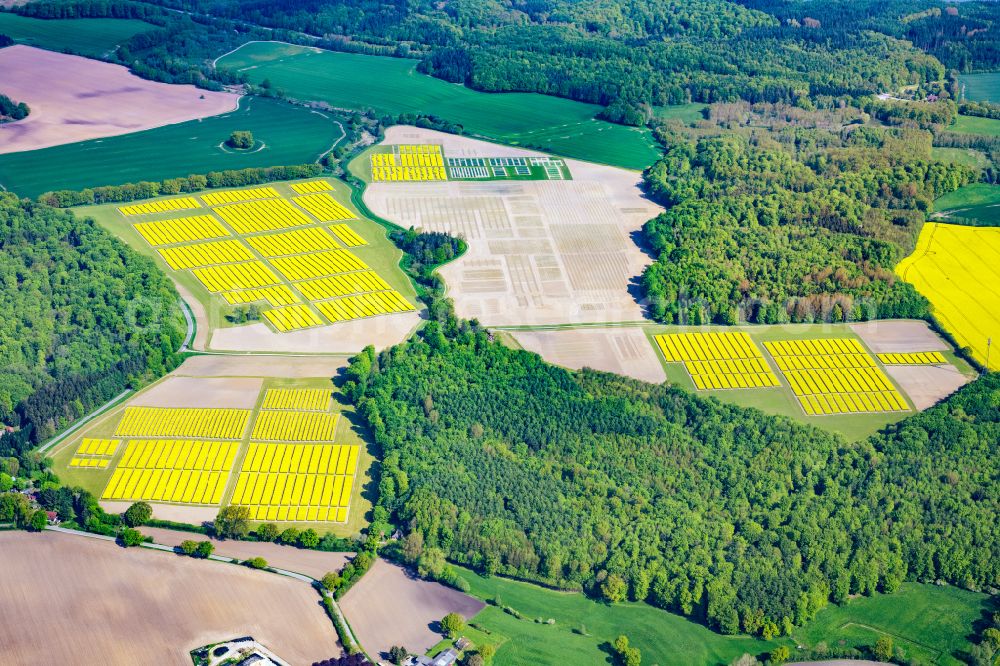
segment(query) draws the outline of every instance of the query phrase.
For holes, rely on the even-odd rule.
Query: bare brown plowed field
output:
[[[413,653],[422,654],[441,640],[441,636],[430,629],[449,612],[456,612],[469,619],[486,606],[479,600],[440,584],[415,578],[406,569],[379,559],[373,565],[367,574],[346,593],[339,605],[364,649],[374,657],[385,656],[393,645],[401,645]]]
[[[263,383],[262,378],[236,378],[232,377],[210,378],[171,376],[153,386],[136,397],[129,405],[180,408],[223,408],[252,409],[255,405]]]
[[[124,67],[77,56],[62,54],[22,45],[16,45],[0,50],[0,89],[11,99],[27,103],[31,110],[30,116],[21,121],[0,125],[0,153],[20,152],[91,139],[124,134],[224,113],[237,108],[239,95],[201,90],[191,85],[172,85],[145,80],[133,75]]]
[[[610,327],[569,330],[535,331],[511,331],[507,332],[525,349],[534,352],[550,363],[573,369],[591,368],[634,378],[653,383],[661,383],[666,380],[666,374],[653,347],[641,327],[617,328]]]
[[[573,177],[567,181],[475,181],[373,183],[365,190],[365,202],[378,215],[404,226],[464,236],[470,247],[464,256],[440,269],[459,316],[496,326],[619,322],[644,320],[643,308],[637,300],[636,280],[650,261],[633,240],[643,224],[663,210],[642,196],[639,173],[573,160],[565,160]],[[446,156],[489,157],[540,154],[428,130],[399,126],[387,129],[385,143],[443,144]]]
[[[0,661],[7,666],[50,664],[77,665],[190,664],[189,650],[219,640],[251,635],[290,663],[307,663],[340,654],[334,630],[321,606],[318,595],[304,583],[292,579],[222,563],[204,561],[143,549],[124,550],[113,543],[57,533],[0,532],[3,565],[0,569]]]

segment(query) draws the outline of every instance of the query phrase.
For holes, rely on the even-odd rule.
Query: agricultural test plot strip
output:
[[[152,247],[223,238],[230,236],[230,232],[217,220],[212,215],[198,215],[187,217],[137,223],[132,226]]]
[[[122,215],[127,216],[142,215],[166,212],[177,210],[183,210],[200,208],[202,204],[193,197],[182,197],[178,198],[121,206],[117,209]]]
[[[112,500],[145,500],[181,503],[218,505],[221,501],[240,445],[237,441],[163,440],[137,439],[129,441],[126,450],[105,489],[102,498]]]
[[[358,219],[355,214],[327,193],[318,193],[293,197],[294,203],[308,212],[320,221],[325,222],[353,219]]]
[[[321,192],[333,190],[333,186],[326,180],[317,180],[291,184],[290,187],[296,194],[304,194]]]
[[[333,392],[327,389],[267,389],[261,408],[263,410],[285,410],[316,411],[325,412],[329,408]]]
[[[886,365],[943,365],[948,363],[947,359],[939,352],[933,351],[931,352],[882,353],[877,354],[879,361]]]
[[[666,361],[682,363],[698,390],[710,390],[748,388],[769,388],[781,385],[762,354],[748,334],[741,332],[721,333],[683,333],[656,335],[655,341]]]
[[[315,223],[287,200],[282,198],[275,198],[231,204],[214,208],[213,211],[238,233],[243,235],[248,234],[311,225]]]
[[[416,308],[404,299],[400,293],[393,291],[367,293],[314,303],[321,313],[333,322],[364,318],[381,315],[412,311]]]
[[[252,410],[224,408],[170,408],[129,406],[125,411],[115,430],[115,437],[189,437],[219,439],[242,439]]]
[[[339,414],[320,413],[309,411],[262,411],[258,414],[251,433],[251,439],[261,441],[292,442],[333,442],[339,420]]]
[[[237,190],[230,190],[205,193],[201,194],[201,199],[211,206],[262,199],[276,198],[281,196],[272,186]]]

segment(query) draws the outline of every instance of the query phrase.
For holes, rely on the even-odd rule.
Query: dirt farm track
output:
[[[0,619],[0,638],[5,666],[112,664],[190,665],[190,649],[219,640],[251,635],[293,664],[308,663],[341,654],[334,629],[320,604],[319,596],[302,582],[225,563],[203,561],[145,549],[126,550],[110,542],[57,533],[0,532]]]

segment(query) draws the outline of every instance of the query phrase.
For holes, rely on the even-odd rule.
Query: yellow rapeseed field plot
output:
[[[300,302],[298,297],[287,285],[277,285],[253,289],[221,292],[224,299],[231,305],[243,304],[264,301],[273,306],[291,305]]]
[[[260,236],[247,237],[247,242],[264,257],[274,257],[326,250],[339,249],[339,245],[331,234],[322,228],[313,227]]]
[[[265,199],[258,201],[252,201],[219,207],[214,210],[221,218],[240,234],[248,234],[308,225],[313,223],[303,212],[284,199]]]
[[[357,216],[327,193],[317,193],[292,198],[295,203],[321,221],[327,222],[340,220],[355,219]]]
[[[698,389],[723,389],[777,387],[779,382],[761,353],[748,334],[741,332],[719,333],[685,333],[658,335],[654,337],[666,361],[683,363]]]
[[[194,269],[192,273],[211,292],[233,291],[247,289],[253,289],[280,284],[279,280],[267,265],[260,261],[255,260],[237,264],[227,264]]]
[[[325,323],[306,305],[293,305],[267,310],[263,313],[264,317],[273,325],[278,332],[282,332],[307,328],[321,325]]]
[[[941,352],[933,351],[931,352],[886,353],[881,353],[877,355],[879,360],[886,365],[943,365],[949,363]]]
[[[238,240],[232,240],[214,241],[189,245],[184,245],[158,249],[157,251],[172,269],[179,270],[254,260],[254,256],[251,251]]]
[[[397,166],[396,157],[395,153],[373,153],[371,156],[371,165],[374,167],[393,167]]]
[[[176,198],[123,206],[118,208],[119,212],[126,216],[139,215],[200,208],[201,204],[193,197]]]
[[[281,195],[272,187],[261,187],[239,190],[232,190],[207,193],[201,195],[202,200],[212,206],[237,202],[249,201],[259,199],[277,198]]]
[[[309,254],[272,258],[271,263],[283,276],[292,281],[304,280],[314,278],[367,269],[369,267],[349,250],[340,250],[322,251]]]
[[[853,339],[817,339],[770,342],[763,343],[785,376],[806,414],[817,415],[874,412],[907,411],[908,405],[876,362],[858,341]]]
[[[172,437],[226,439],[238,439],[242,438],[251,410],[224,408],[181,408],[135,407],[127,407],[115,431],[115,436],[124,437]]]
[[[220,238],[230,235],[229,231],[224,228],[220,222],[210,215],[200,215],[188,217],[139,223],[133,225],[138,232],[150,245],[155,246]]]
[[[267,389],[261,409],[271,410],[327,411],[330,405],[331,397],[331,391],[327,389]]]
[[[355,295],[316,303],[316,307],[332,322],[343,321],[387,314],[411,311],[415,309],[403,296],[394,290]]]
[[[924,225],[913,253],[896,267],[896,274],[911,284],[933,304],[935,317],[954,337],[960,347],[970,347],[976,360],[994,370],[1000,370],[1000,355],[995,348],[988,354],[988,340],[1000,341],[1000,290],[996,285],[1000,284],[1000,227],[971,227],[929,222]]]
[[[265,521],[329,522],[346,522],[360,450],[358,446],[251,443],[236,483],[231,503],[250,507],[251,519]]]
[[[448,180],[440,145],[415,145],[403,144],[394,147],[395,153],[373,153],[371,157],[372,176],[374,181],[435,181]]]
[[[108,458],[92,457],[72,457],[68,466],[73,467],[91,469],[106,469],[110,461]]]
[[[114,439],[102,439],[84,438],[81,442],[76,451],[77,455],[103,456],[108,457],[113,456],[120,444],[120,440]]]
[[[238,442],[217,442],[194,440],[141,440],[130,440],[119,464],[105,488],[102,498],[112,500],[142,500],[202,504],[217,504],[221,501],[239,446]]]
[[[303,411],[259,411],[250,437],[255,440],[293,442],[333,442],[339,418],[338,414]]]
[[[355,272],[342,274],[295,283],[295,287],[307,298],[314,301],[329,299],[352,294],[390,290],[391,286],[374,271],[357,271]]]
[[[291,184],[290,188],[298,194],[302,194],[328,191],[333,189],[332,185],[327,181],[321,180]]]
[[[368,244],[366,240],[347,225],[342,223],[331,226],[330,229],[339,240],[349,247],[354,247]]]

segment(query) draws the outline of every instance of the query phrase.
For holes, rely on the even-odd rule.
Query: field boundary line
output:
[[[45,442],[37,449],[39,453],[44,453],[88,423],[95,418],[108,411],[119,403],[126,397],[135,391],[132,389],[126,389],[106,403],[80,419],[69,428]]]
[[[307,49],[323,50],[318,47],[312,46],[306,46],[299,44],[295,44],[280,40],[250,40],[238,46],[230,51],[219,56],[211,62],[212,69],[217,69],[217,65],[218,61],[240,50],[248,45],[256,43],[267,43],[282,44]],[[320,38],[312,37],[316,39]]]

